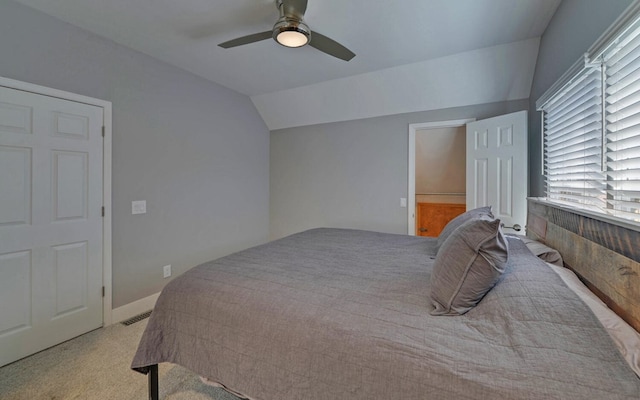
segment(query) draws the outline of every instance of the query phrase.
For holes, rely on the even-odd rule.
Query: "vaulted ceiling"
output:
[[[305,97],[323,95],[337,85],[380,84],[384,88],[400,78],[400,85],[425,84],[424,70],[444,74],[438,79],[448,81],[457,77],[451,75],[449,62],[490,62],[492,58],[507,51],[508,56],[531,58],[537,54],[537,42],[531,40],[540,37],[561,0],[406,0],[399,2],[373,0],[309,0],[305,20],[310,28],[334,39],[357,54],[349,63],[324,54],[309,46],[296,49],[283,48],[271,39],[231,49],[220,48],[216,44],[247,34],[270,30],[279,15],[273,0],[14,0],[82,28],[252,97],[256,106],[271,129],[304,124],[389,113],[389,111],[374,111],[300,121],[283,121],[278,114],[287,113],[288,108],[273,109],[275,104],[292,93]],[[503,60],[495,64],[508,71],[511,67]],[[417,82],[405,82],[407,74],[415,74]],[[514,72],[500,70],[500,75],[509,76]],[[518,60],[513,60],[516,68],[522,68]],[[467,54],[466,58],[455,60],[460,54]],[[521,73],[532,74],[532,67]],[[521,44],[510,50],[516,42]]]

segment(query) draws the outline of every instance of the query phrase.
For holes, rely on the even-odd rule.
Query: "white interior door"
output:
[[[491,205],[495,216],[501,220],[507,228],[519,224],[523,230],[519,233],[523,233],[526,220],[526,200],[528,183],[527,122],[527,110],[474,122],[467,123],[466,197],[467,209],[472,209],[484,206]],[[513,229],[506,228],[505,232],[516,233]]]
[[[103,161],[102,145],[103,108],[12,89],[0,87],[0,366],[102,326],[103,317],[102,296],[102,177]]]

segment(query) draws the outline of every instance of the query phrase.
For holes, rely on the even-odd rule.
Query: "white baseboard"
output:
[[[153,309],[158,298],[160,294],[160,292],[154,294],[149,296],[130,303],[112,310],[112,322],[113,324],[121,322],[145,312]]]

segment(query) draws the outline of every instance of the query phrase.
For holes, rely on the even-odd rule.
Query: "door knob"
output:
[[[517,224],[515,224],[512,226],[505,226],[504,223],[501,223],[501,227],[507,229],[512,229],[518,232],[522,230],[522,229],[521,225]]]
[[[419,231],[422,232],[426,232],[429,230],[426,228],[419,228]]]

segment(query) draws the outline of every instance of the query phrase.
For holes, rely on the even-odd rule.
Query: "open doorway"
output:
[[[465,164],[466,141],[465,140],[466,124],[474,119],[459,120],[414,124],[409,125],[408,200],[408,235],[436,236],[448,221],[466,209],[466,197],[465,187],[466,183]],[[422,215],[423,219],[429,223],[420,224],[419,219]]]

